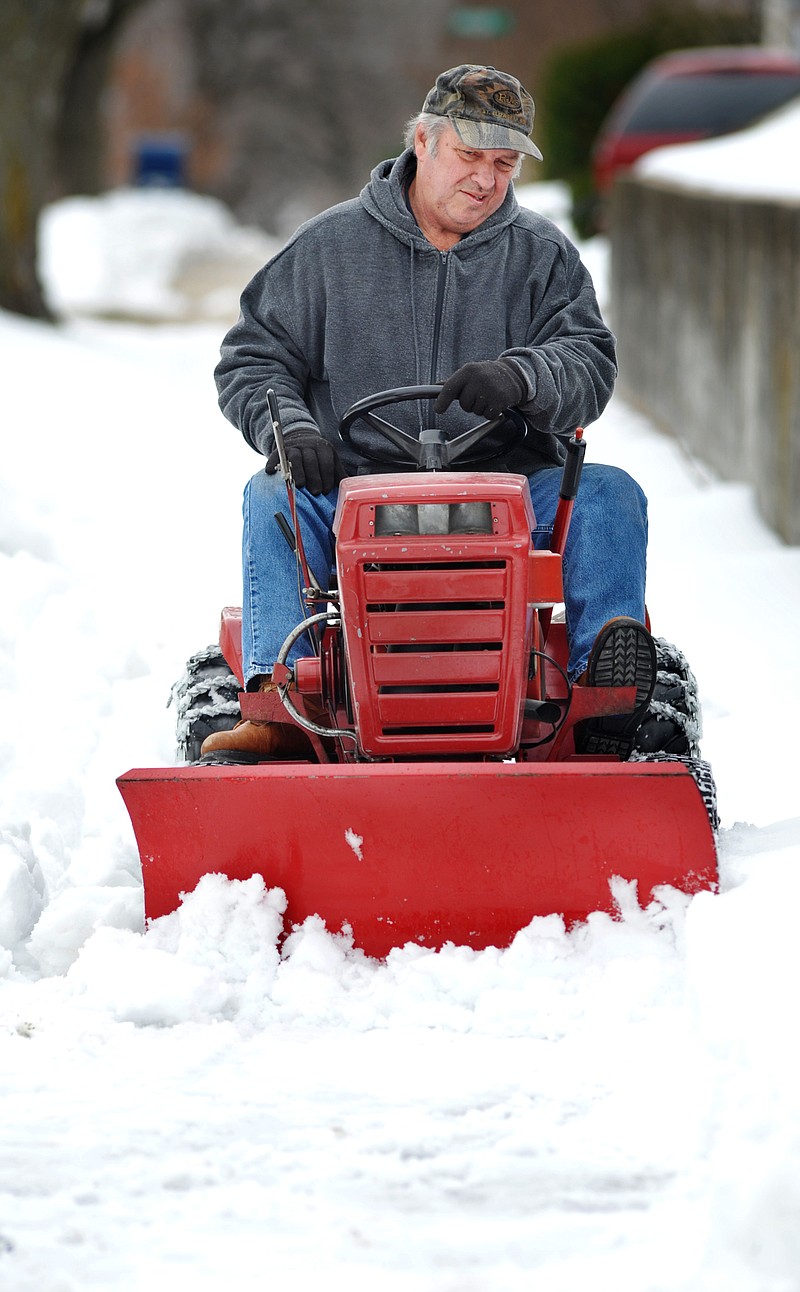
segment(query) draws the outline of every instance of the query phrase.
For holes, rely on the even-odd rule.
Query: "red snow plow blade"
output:
[[[356,945],[376,958],[409,941],[435,948],[449,941],[474,947],[505,946],[534,916],[560,912],[570,924],[597,910],[614,911],[609,882],[615,876],[637,881],[639,901],[645,905],[658,885],[672,885],[691,893],[714,885],[717,876],[714,841],[703,799],[692,775],[681,764],[613,763],[577,760],[559,765],[449,763],[354,765],[266,764],[251,768],[197,767],[130,771],[118,781],[137,836],[143,869],[146,915],[152,919],[171,911],[205,873],[216,872],[238,880],[260,873],[269,887],[282,887],[288,896],[287,927],[317,913],[333,932],[350,925]]]

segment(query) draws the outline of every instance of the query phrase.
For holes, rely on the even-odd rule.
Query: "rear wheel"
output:
[[[719,831],[719,821],[716,787],[710,764],[700,758],[701,712],[696,679],[684,655],[676,646],[662,638],[654,638],[657,656],[657,681],[648,710],[636,734],[629,761],[653,763],[662,762],[680,763],[687,767],[698,785],[713,832]]]
[[[218,645],[211,645],[192,656],[187,662],[184,674],[173,686],[170,699],[176,709],[176,738],[178,757],[184,762],[193,762],[199,759],[203,741],[213,732],[231,729],[241,718],[239,699],[241,685],[230,669]]]
[[[652,700],[634,738],[634,752],[642,754],[666,753],[691,758],[699,757],[699,742],[701,731],[701,714],[696,680],[685,657],[677,647],[661,638],[654,638],[657,656],[657,678]]]
[[[719,829],[719,819],[716,787],[710,764],[701,758],[664,753],[645,754],[634,751],[628,761],[652,763],[681,763],[687,768],[695,780],[704,802],[712,830],[716,834]]]

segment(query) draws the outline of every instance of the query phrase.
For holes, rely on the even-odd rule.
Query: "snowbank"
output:
[[[242,228],[220,202],[182,189],[120,189],[96,198],[71,197],[45,208],[40,227],[40,272],[48,301],[56,313],[152,320],[236,319],[241,288],[281,245],[256,228]]]
[[[641,158],[634,171],[642,176],[669,181],[685,188],[696,188],[710,192],[794,202],[800,199],[800,167],[797,160],[800,155],[800,102],[795,102],[746,130],[718,138],[657,149]]]

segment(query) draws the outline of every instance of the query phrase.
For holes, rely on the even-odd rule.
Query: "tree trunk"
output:
[[[85,0],[2,0],[0,7],[0,306],[31,317],[46,318],[51,316],[43,296],[36,269],[37,222],[41,208],[51,196],[50,183],[53,161],[53,141],[64,75],[78,36]]]
[[[59,117],[56,140],[57,170],[60,188],[66,193],[96,194],[103,190],[105,179],[105,124],[102,118],[102,102],[119,34],[131,11],[141,4],[143,0],[107,0],[104,8],[88,10],[65,75],[62,108]]]

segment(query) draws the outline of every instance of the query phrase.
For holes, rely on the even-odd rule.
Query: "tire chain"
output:
[[[654,638],[657,656],[657,676],[653,696],[635,737],[634,752],[641,754],[669,753],[688,758],[699,758],[699,742],[702,730],[701,714],[696,679],[683,653],[673,644],[662,638]]]
[[[239,699],[240,683],[230,670],[218,645],[210,645],[192,656],[187,662],[184,673],[171,689],[168,705],[174,704],[176,709],[176,743],[179,757],[185,761],[194,761],[199,755],[199,748],[205,736],[216,730],[230,729],[241,716]]]
[[[710,764],[703,759],[676,755],[662,752],[645,754],[633,751],[628,761],[651,763],[679,763],[686,766],[698,785],[709,819],[712,830],[716,834],[720,826],[716,786]]]

